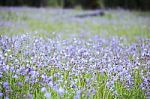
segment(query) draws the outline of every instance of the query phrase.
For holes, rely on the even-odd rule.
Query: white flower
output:
[[[41,92],[46,92],[47,90],[44,86],[42,89],[41,87]]]

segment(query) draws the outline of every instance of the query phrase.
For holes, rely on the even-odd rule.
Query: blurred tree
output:
[[[5,7],[5,0],[0,0],[0,5],[4,5]]]
[[[64,5],[64,0],[46,0],[47,4],[46,6],[59,7],[63,7]]]
[[[150,0],[0,0],[0,5],[5,6],[23,6],[21,5],[32,6],[38,7],[45,6],[59,7],[68,8],[74,8],[76,6],[80,6],[85,9],[94,9],[108,7],[106,8],[110,7],[113,8],[120,7],[130,9],[148,10],[150,10]]]
[[[99,7],[99,5],[98,0],[81,0],[82,2],[82,4],[83,8],[87,9],[91,8],[89,9],[95,9]]]
[[[76,6],[81,5],[82,0],[63,0],[64,4],[63,2],[64,6],[62,7],[67,8],[74,8]]]
[[[141,6],[143,10],[145,10],[149,9],[150,11],[150,0],[140,0],[140,5],[141,3],[140,7]]]

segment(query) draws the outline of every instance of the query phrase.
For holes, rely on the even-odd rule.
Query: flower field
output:
[[[68,9],[62,10],[63,9],[41,8],[20,8],[14,7],[10,8],[4,7],[0,7],[0,79],[0,99],[149,99],[150,97],[150,22],[149,24],[150,17],[148,12],[132,12],[125,10],[104,10],[105,14],[104,16],[100,16],[80,18],[74,16],[86,13],[92,13],[92,11],[72,10]]]

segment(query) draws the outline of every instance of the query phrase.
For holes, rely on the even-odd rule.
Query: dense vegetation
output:
[[[86,10],[88,11],[66,9],[42,8],[14,7],[0,7],[0,80],[0,99],[145,99],[150,97],[150,46],[150,17],[148,12],[135,12],[120,9],[116,10],[102,10],[106,13],[102,16],[75,17],[87,14],[96,13],[97,11]]]
[[[80,6],[83,8],[87,9],[91,8],[89,9],[101,8],[105,8],[109,7],[110,9],[110,7],[114,8],[119,7],[131,9],[145,10],[149,10],[150,8],[150,0],[0,0],[0,5],[7,6],[18,6],[23,5],[30,6],[34,6],[38,7],[43,6],[64,7],[64,8]]]
[[[77,39],[67,40],[53,39],[36,37],[28,34],[24,35],[11,37],[3,36],[0,39],[0,77],[1,81],[0,88],[0,98],[7,99],[46,99],[117,99],[115,98],[124,99],[145,99],[149,96],[150,82],[149,84],[150,76],[150,61],[149,63],[150,54],[149,50],[150,44],[150,39],[138,38],[139,41],[128,46],[122,43],[127,40],[123,38],[114,38],[104,39],[99,37],[95,37],[88,40]]]

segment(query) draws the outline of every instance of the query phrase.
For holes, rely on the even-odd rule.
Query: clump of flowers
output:
[[[98,37],[87,40],[76,39],[70,40],[54,39],[35,37],[34,36],[25,34],[26,35],[10,37],[4,36],[0,37],[0,97],[5,98],[31,98],[29,99],[38,98],[42,98],[44,97],[48,99],[51,98],[72,98],[77,99],[82,97],[91,98],[91,99],[96,98],[128,98],[135,97],[145,98],[149,95],[150,91],[150,66],[150,39],[138,39],[137,42],[127,45],[124,44],[125,38],[117,38],[117,37],[105,39]]]

